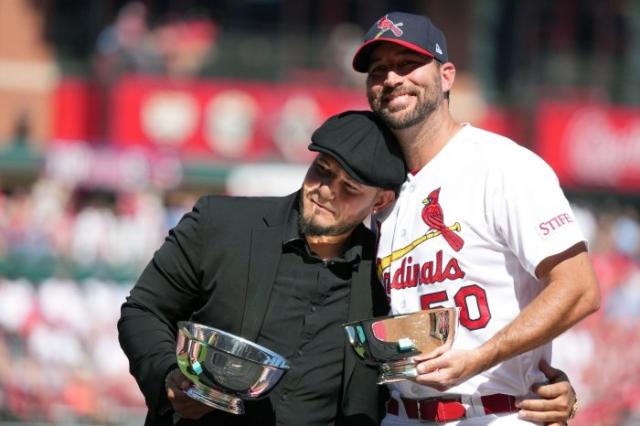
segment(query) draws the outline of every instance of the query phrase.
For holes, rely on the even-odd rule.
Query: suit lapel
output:
[[[287,219],[296,200],[297,200],[295,192],[282,200],[283,202],[274,206],[268,217],[263,217],[265,227],[257,227],[252,230],[247,289],[247,295],[244,310],[241,331],[242,336],[255,341],[259,334],[265,316],[280,260],[282,252],[282,237],[287,225]]]
[[[251,340],[256,340],[265,316],[276,275],[281,255],[281,249],[283,226],[278,226],[266,229],[254,229],[252,233],[252,239],[249,265],[249,281],[247,287],[247,297],[242,326],[242,335]]]
[[[352,277],[352,282],[348,320],[349,322],[363,319],[371,317],[372,313],[371,274],[371,260],[363,259]],[[351,375],[357,361],[352,349],[348,343],[345,343],[345,367],[343,384],[345,392],[349,383]]]
[[[354,272],[352,276],[352,284],[348,320],[353,321],[368,318],[371,314],[372,305],[371,284],[371,260],[363,259],[360,263],[358,268]]]

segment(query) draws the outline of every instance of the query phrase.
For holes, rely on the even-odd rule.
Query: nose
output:
[[[327,176],[322,179],[321,184],[319,188],[319,193],[320,197],[324,200],[330,200],[335,197],[335,193],[333,185],[334,185],[334,180],[332,176]]]
[[[384,82],[385,87],[395,87],[402,84],[402,76],[392,69],[390,69],[386,74]]]

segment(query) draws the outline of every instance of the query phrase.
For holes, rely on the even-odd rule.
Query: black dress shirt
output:
[[[298,227],[297,209],[292,209],[286,233],[283,237],[282,254],[264,322],[257,342],[286,357],[292,366],[282,380],[269,396],[277,425],[301,426],[306,425],[333,425],[338,414],[345,345],[345,337],[341,325],[346,322],[348,315],[352,273],[358,266],[362,251],[361,242],[357,235],[353,236],[343,256],[327,260],[322,259],[310,251],[305,239],[299,234]]]

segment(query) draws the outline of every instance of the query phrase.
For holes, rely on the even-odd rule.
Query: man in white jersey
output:
[[[582,234],[552,169],[538,156],[507,138],[455,121],[449,113],[449,91],[454,83],[455,67],[448,59],[444,34],[425,16],[395,12],[384,15],[372,26],[353,59],[354,70],[367,73],[367,93],[371,107],[395,133],[411,172],[394,206],[375,220],[379,228],[378,271],[390,298],[394,315],[442,306],[460,307],[459,331],[451,351],[418,356],[417,379],[393,384],[384,425],[401,425],[430,422],[471,425],[482,424],[530,424],[518,411],[524,398],[535,397],[530,386],[546,380],[539,366],[551,357],[551,340],[599,308],[599,290]]]

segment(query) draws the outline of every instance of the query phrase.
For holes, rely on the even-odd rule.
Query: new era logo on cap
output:
[[[445,37],[441,30],[434,25],[428,17],[401,12],[392,12],[386,14],[375,22],[366,34],[363,43],[356,52],[353,61],[353,66],[356,71],[367,72],[369,56],[373,48],[380,42],[389,42],[401,45],[417,52],[433,58],[443,63],[448,61]]]

